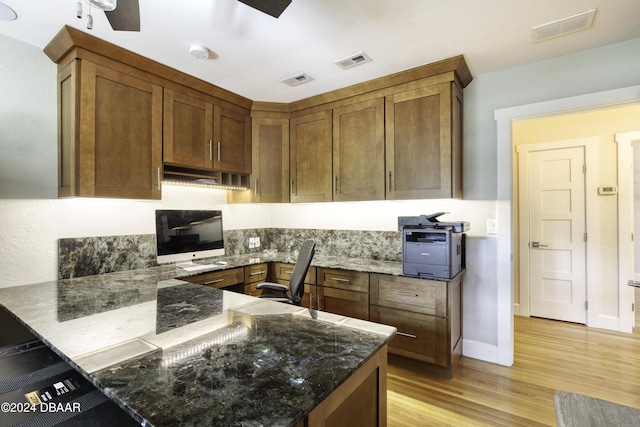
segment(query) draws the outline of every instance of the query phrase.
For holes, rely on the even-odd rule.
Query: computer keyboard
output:
[[[203,270],[215,268],[216,266],[213,264],[200,264],[196,265],[182,267],[178,267],[186,271],[190,272]]]

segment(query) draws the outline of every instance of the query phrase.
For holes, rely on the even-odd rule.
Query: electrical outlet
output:
[[[260,238],[258,237],[250,237],[249,240],[249,249],[259,248],[261,246],[260,243]]]

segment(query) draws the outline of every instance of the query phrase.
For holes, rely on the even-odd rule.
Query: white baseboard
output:
[[[498,350],[497,345],[493,345],[463,338],[463,343],[462,352],[463,356],[481,360],[493,363],[498,363]]]

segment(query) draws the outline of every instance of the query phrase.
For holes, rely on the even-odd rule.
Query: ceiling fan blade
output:
[[[140,31],[140,19],[139,0],[118,0],[117,7],[112,11],[105,11],[106,16],[114,30],[119,31]]]
[[[276,18],[278,18],[282,13],[290,4],[292,0],[237,0],[251,7]]]

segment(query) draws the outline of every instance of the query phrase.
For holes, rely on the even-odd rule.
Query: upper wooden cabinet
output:
[[[247,174],[251,173],[251,123],[248,111],[243,112],[230,109],[215,105],[214,108],[214,120],[213,129],[214,133],[213,144],[213,168],[218,171],[242,173]]]
[[[253,141],[252,152],[252,170],[251,193],[255,202],[270,203],[289,202],[289,120],[274,118],[254,118],[252,122],[252,137]]]
[[[226,186],[235,188],[248,186],[248,175],[251,170],[251,133],[250,112],[252,101],[101,40],[81,31],[65,26],[43,50],[58,65],[59,97],[59,195],[156,199],[161,197],[161,179],[168,177],[182,180],[213,179]]]
[[[213,104],[204,99],[191,96],[169,89],[164,90],[164,130],[163,159],[164,163],[196,168],[212,169],[213,165]]]
[[[59,197],[77,196],[146,199],[161,199],[160,185],[162,162],[162,87],[129,75],[126,67],[114,69],[83,59],[72,59],[58,74],[59,136]]]
[[[448,82],[386,96],[386,161],[387,199],[449,198],[462,196],[461,167],[461,112],[462,100],[461,93],[453,83]]]
[[[333,109],[333,200],[340,201],[379,200],[385,198],[384,162],[384,100],[381,98],[343,106]]]
[[[250,174],[251,170],[250,123],[248,113],[236,111],[213,104],[207,95],[188,94],[165,88],[164,111],[164,162],[170,166]]]
[[[292,118],[290,122],[290,170],[291,202],[311,202],[332,201],[332,116],[331,111],[322,111],[317,113]]]

